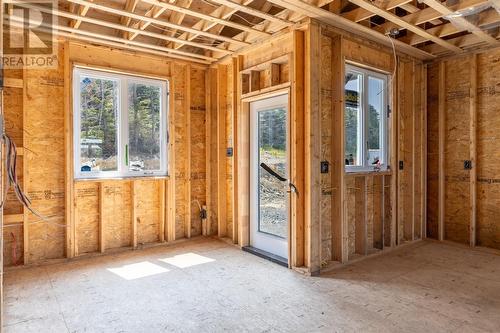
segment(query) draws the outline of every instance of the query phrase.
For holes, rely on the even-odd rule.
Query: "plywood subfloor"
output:
[[[228,331],[251,332],[315,332],[352,331],[373,332],[485,332],[498,330],[500,326],[500,256],[436,242],[422,242],[404,247],[384,255],[371,258],[340,269],[320,277],[307,277],[242,251],[221,241],[210,239],[200,239],[168,247],[159,247],[41,267],[7,271],[5,282],[5,332],[217,332]]]

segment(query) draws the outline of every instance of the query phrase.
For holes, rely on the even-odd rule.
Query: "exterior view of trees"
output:
[[[127,88],[120,92],[118,81],[111,79],[105,79],[89,77],[82,77],[80,81],[80,138],[82,171],[111,171],[117,170],[118,166],[117,158],[118,152],[118,136],[119,118],[125,116],[122,112],[128,112],[128,128],[121,130],[128,130],[128,163],[131,171],[150,170],[160,170],[160,160],[161,88],[156,85],[129,82]],[[128,111],[120,107],[120,93],[127,93],[128,103]]]

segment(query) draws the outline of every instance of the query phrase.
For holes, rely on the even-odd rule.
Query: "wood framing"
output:
[[[155,0],[120,0],[115,4],[104,2],[96,3],[92,0],[62,0],[58,8],[50,9],[27,3],[21,5],[56,15],[61,23],[57,28],[59,35],[72,39],[84,40],[120,48],[167,54],[180,59],[209,64],[224,60],[227,55],[236,55],[257,42],[268,40],[281,31],[297,25],[305,18],[311,18],[348,31],[375,42],[390,46],[387,36],[391,29],[408,31],[395,36],[394,42],[399,51],[419,59],[433,59],[435,55],[446,53],[456,53],[473,46],[499,46],[498,37],[486,31],[491,25],[500,21],[500,15],[493,9],[481,10],[479,20],[474,23],[466,18],[450,15],[456,12],[481,7],[488,0],[465,0],[450,6],[435,0],[424,0],[425,6],[416,6],[408,0],[393,0],[381,3],[374,3],[364,0],[350,0],[351,6],[348,11],[339,11],[339,4],[332,5],[331,0],[316,1],[278,0],[263,1],[259,6],[250,6],[252,0],[218,0],[204,3],[195,10],[192,6],[192,0],[174,1],[167,2]],[[375,24],[372,18],[377,16],[387,21]],[[462,36],[450,39],[446,37],[462,31]],[[110,18],[101,18],[93,12],[106,13]],[[421,25],[429,21],[434,25],[427,29]],[[239,12],[244,14],[246,18],[241,20]],[[226,33],[231,28],[235,33]]]
[[[446,63],[442,60],[439,64],[439,101],[438,99],[439,107],[439,129],[438,133],[439,141],[439,182],[438,203],[439,207],[438,220],[438,236],[439,240],[444,240],[445,236],[444,234],[445,230],[444,228],[445,208],[445,165],[444,167],[445,159],[445,124],[446,120],[445,113],[446,102],[445,97],[445,69]]]
[[[332,229],[333,239],[332,237],[333,260],[343,263],[347,262],[348,258],[348,249],[347,245],[348,239],[345,214],[344,216],[345,198],[344,188],[345,186],[344,148],[344,97],[342,79],[345,75],[345,60],[343,54],[342,36],[338,35],[333,39],[332,50],[332,69],[335,69],[333,77],[333,113],[334,113],[332,126],[333,130],[338,135],[332,136],[333,159],[332,182],[333,201],[332,208],[333,212],[332,219]]]
[[[477,55],[473,53],[470,57],[470,82],[469,103],[470,121],[469,125],[470,139],[470,160],[471,164],[470,175],[470,228],[469,232],[470,236],[470,246],[474,247],[476,244],[477,207],[477,132],[477,88],[478,90],[477,81]]]
[[[297,187],[299,194],[292,193],[291,200],[291,256],[290,265],[293,267],[304,267],[304,261],[305,242],[304,233],[304,170],[304,130],[302,125],[304,120],[304,90],[305,84],[304,80],[305,76],[304,69],[305,33],[296,29],[293,33],[293,55],[291,71],[291,94],[290,117],[291,145],[290,149],[291,159],[291,181]],[[273,63],[274,73],[270,76],[275,77],[275,72],[279,72],[279,65]],[[279,84],[279,80],[273,79],[272,85]]]

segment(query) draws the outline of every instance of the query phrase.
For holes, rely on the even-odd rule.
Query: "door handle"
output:
[[[292,192],[296,193],[298,196],[299,194],[297,187],[291,182],[286,178],[280,175],[276,172],[269,166],[263,162],[259,164],[261,165],[260,166],[270,174],[282,182],[288,182],[288,184]]]

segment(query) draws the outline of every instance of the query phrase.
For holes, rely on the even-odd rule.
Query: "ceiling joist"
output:
[[[499,41],[480,29],[480,28],[473,24],[463,17],[460,16],[452,17],[453,11],[449,8],[441,3],[435,0],[422,0],[423,2],[443,15],[448,17],[452,24],[455,23],[455,24],[464,27],[468,31],[475,35],[479,39],[491,45],[496,46],[500,46],[500,42]]]
[[[124,49],[143,50],[201,63],[211,63],[261,42],[286,28],[294,25],[308,17],[390,47],[394,44],[397,50],[420,59],[432,59],[439,55],[462,52],[473,46],[500,46],[497,29],[500,24],[499,0],[456,0],[454,5],[448,6],[440,0],[381,0],[202,0],[126,0],[60,0],[58,9],[49,12],[47,8],[39,10],[58,15],[64,23],[57,27],[59,34],[81,40],[91,40],[116,47],[121,44]],[[461,15],[482,10],[473,20]],[[25,7],[40,8],[44,6],[24,3]],[[399,35],[388,37],[395,29],[399,31]]]
[[[362,8],[369,10],[378,15],[394,23],[399,26],[404,28],[430,40],[439,45],[449,50],[457,53],[462,51],[460,48],[438,37],[433,35],[421,28],[410,23],[390,12],[380,8],[364,0],[348,0]]]
[[[213,39],[236,44],[243,46],[249,45],[249,43],[214,34],[208,32],[202,31],[172,23],[159,19],[133,13],[128,12],[123,10],[113,8],[109,6],[106,6],[93,3],[86,0],[67,0],[67,1],[78,4],[83,5],[87,5],[92,8],[98,10],[112,14],[128,17],[139,21],[150,22],[148,23],[159,25],[167,28],[180,30],[201,35]]]

